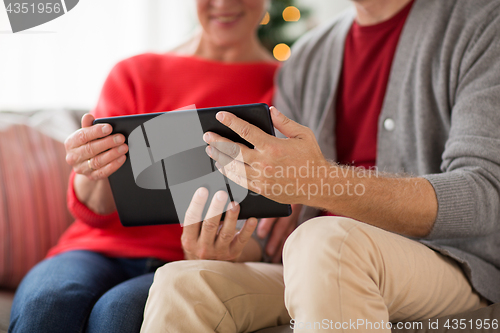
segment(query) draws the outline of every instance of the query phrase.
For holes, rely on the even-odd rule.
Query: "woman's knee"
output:
[[[33,268],[22,281],[16,293],[11,313],[12,331],[17,332],[17,328],[38,327],[45,327],[46,324],[52,327],[51,332],[65,332],[70,331],[75,327],[79,329],[84,325],[93,306],[102,293],[118,282],[120,277],[112,276],[116,270],[112,267],[107,267],[108,261],[103,257],[96,254],[84,251],[76,251],[62,254],[43,261]],[[108,273],[102,273],[107,270],[101,268],[107,268]]]
[[[143,275],[126,281],[112,288],[102,295],[93,307],[93,313],[96,312],[102,314],[115,314],[118,312],[130,313],[139,311],[142,314],[144,306],[145,305],[150,287],[153,281],[153,273]]]
[[[144,275],[126,281],[114,287],[101,296],[94,306],[89,318],[86,332],[106,332],[113,333],[118,332],[122,333],[133,332],[139,332],[143,319],[144,310],[150,287],[153,281],[153,273]]]
[[[27,311],[31,312],[35,311],[39,312],[44,311],[51,313],[57,313],[56,311],[64,312],[69,310],[68,306],[79,304],[81,306],[86,303],[91,303],[91,299],[96,297],[86,284],[78,281],[72,281],[54,280],[35,278],[28,278],[23,281],[16,294],[13,307],[14,312],[21,311],[19,312]],[[85,302],[86,298],[89,301]]]
[[[50,279],[46,275],[35,269],[30,272],[22,282],[17,291],[14,300],[11,313],[11,317],[10,332],[31,332],[30,328],[38,327],[41,332],[45,328],[53,332],[63,332],[70,327],[76,325],[82,329],[85,319],[91,310],[89,305],[87,311],[83,310],[85,297],[91,297],[85,287],[71,281],[66,281],[58,279]],[[66,314],[72,312],[72,308],[74,310],[71,314],[71,323],[66,323],[60,317],[69,317]]]

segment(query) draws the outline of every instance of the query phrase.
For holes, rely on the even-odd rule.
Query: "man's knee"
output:
[[[181,283],[183,284],[187,281],[192,280],[196,280],[200,278],[200,274],[203,270],[207,269],[207,266],[210,266],[211,261],[195,260],[185,260],[183,261],[179,261],[173,262],[166,264],[158,269],[155,274],[154,279],[154,283],[171,283],[171,286]]]
[[[171,293],[179,293],[186,294],[198,293],[202,290],[210,289],[214,291],[224,288],[223,283],[224,279],[219,278],[224,276],[225,270],[232,268],[231,263],[205,260],[191,260],[187,261],[180,261],[169,263],[163,266],[156,271],[153,284],[150,291],[150,297],[156,293],[164,294]]]
[[[197,270],[190,261],[175,261],[177,262],[172,262],[165,265],[156,270],[154,277],[154,281],[150,290],[150,295],[154,292],[167,292],[172,289],[176,289],[179,285],[184,286],[189,283],[193,283],[197,278]]]
[[[383,240],[382,236],[387,232],[367,224],[352,219],[341,217],[318,217],[305,222],[292,233],[286,242],[283,252],[283,259],[286,275],[287,269],[287,265],[298,265],[304,268],[304,275],[319,269],[329,269],[333,265],[338,265],[342,262],[351,262],[364,266],[371,263],[371,258],[378,253],[378,243]]]
[[[206,328],[213,331],[219,324],[232,326],[228,331],[234,330],[233,324],[221,323],[228,311],[223,301],[231,299],[232,291],[228,286],[230,282],[225,277],[226,273],[235,267],[234,263],[204,260],[190,260],[169,263],[163,266],[156,271],[153,284],[150,290],[145,312],[145,324],[143,324],[143,331],[156,331],[150,327],[157,327],[156,322],[168,322],[181,315]]]
[[[284,260],[286,261],[288,257],[293,257],[295,253],[306,251],[312,254],[323,251],[327,248],[331,249],[339,248],[339,246],[351,237],[356,237],[359,235],[350,235],[354,229],[366,227],[364,223],[352,219],[341,217],[332,217],[326,216],[311,219],[299,226],[288,238],[285,244],[284,251]]]

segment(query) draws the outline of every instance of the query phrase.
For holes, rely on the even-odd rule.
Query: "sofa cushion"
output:
[[[69,122],[61,123],[60,118],[65,116],[64,112],[53,112],[41,117],[40,113],[31,114],[13,113],[0,113],[0,287],[15,288],[28,270],[45,256],[49,248],[55,244],[62,233],[73,220],[66,207],[66,192],[70,167],[65,161],[65,151],[63,143],[42,133],[33,123],[42,124],[45,130],[49,129],[62,138],[64,134],[73,131],[77,125],[68,126]],[[57,131],[50,122],[51,117],[64,127]],[[66,115],[69,119],[74,119],[73,115]]]
[[[12,291],[8,291],[2,290],[0,288],[0,333],[7,333],[9,322],[10,311],[14,294]]]

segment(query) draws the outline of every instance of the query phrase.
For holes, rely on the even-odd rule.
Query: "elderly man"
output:
[[[286,241],[283,253],[283,267],[269,264],[237,264],[203,261],[170,264],[159,270],[150,294],[145,323],[154,332],[152,323],[169,332],[245,332],[286,322],[288,313],[295,331],[319,332],[325,330],[372,332],[389,331],[391,322],[420,320],[472,310],[500,300],[500,2],[492,0],[354,0],[355,10],[346,12],[328,25],[308,34],[295,45],[292,58],[284,65],[277,79],[278,92],[272,114],[274,125],[286,138],[274,138],[230,114],[221,112],[217,118],[256,147],[228,149],[228,140],[210,132],[204,137],[211,148],[210,155],[229,178],[278,202],[304,205],[301,221],[320,215],[299,226]],[[284,279],[284,303],[278,298],[283,292],[282,275]]]

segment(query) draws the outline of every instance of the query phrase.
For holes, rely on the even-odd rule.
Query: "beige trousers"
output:
[[[184,261],[167,264],[157,271],[146,306],[144,322],[141,332],[149,333],[162,332],[200,332],[252,332],[261,328],[287,324],[293,327],[295,332],[319,332],[328,331],[351,332],[389,332],[389,322],[422,320],[476,309],[488,304],[474,292],[459,266],[452,260],[439,254],[419,243],[398,235],[347,218],[331,217],[320,217],[308,221],[295,230],[285,244],[283,261],[285,267],[278,265],[259,263],[236,264],[214,261]]]

